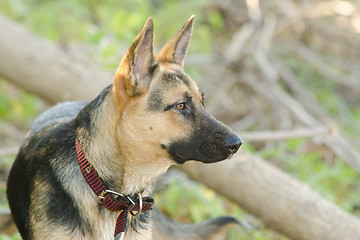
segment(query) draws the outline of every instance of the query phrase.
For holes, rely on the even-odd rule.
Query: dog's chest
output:
[[[87,229],[84,240],[92,239],[96,240],[100,239],[109,240],[113,240],[117,219],[120,213],[121,212],[111,211],[89,199],[83,201],[81,208],[83,207],[84,219],[88,226]],[[130,213],[127,219],[126,230],[125,235],[125,239],[132,240],[140,239],[147,240],[152,239],[152,234],[150,220],[150,212],[140,214],[136,219]],[[90,238],[87,236],[91,236]]]
[[[146,228],[144,228],[144,225],[138,223],[138,219],[134,221],[130,216],[129,216],[126,233],[125,234],[125,240],[151,240],[152,238],[152,231],[149,223],[146,224]],[[100,239],[109,240],[113,240],[114,238],[114,233],[116,222],[116,220],[114,220],[114,216],[111,216],[107,219],[103,219],[97,223],[99,224],[93,228],[93,239],[96,240]],[[85,239],[90,239],[86,237],[85,237]],[[117,218],[117,214],[115,214],[116,216]]]
[[[78,230],[78,235],[83,235],[84,236],[76,239],[113,240],[115,229],[117,219],[120,213],[119,211],[111,211],[106,209],[104,205],[100,204],[91,189],[88,188],[86,184],[81,186],[69,188],[74,200],[75,205],[77,205],[82,223]],[[141,239],[148,240],[152,239],[151,223],[150,212],[140,214],[137,218],[133,218],[129,213],[126,229],[125,239]]]

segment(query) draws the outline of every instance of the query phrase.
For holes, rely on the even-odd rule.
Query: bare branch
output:
[[[256,142],[265,142],[278,141],[282,141],[290,139],[299,138],[320,137],[333,136],[337,131],[336,127],[330,128],[332,127],[318,127],[313,129],[311,128],[294,129],[288,130],[267,131],[251,132],[240,132],[239,134],[245,141]]]

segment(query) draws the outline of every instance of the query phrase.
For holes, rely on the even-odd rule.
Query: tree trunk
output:
[[[263,220],[267,226],[276,230],[294,239],[305,240],[337,240],[342,239],[351,240],[360,239],[360,221],[319,196],[304,184],[296,180],[255,156],[241,151],[230,160],[221,163],[208,165],[190,163],[180,167],[184,171],[192,178],[206,185],[237,203],[243,208]],[[10,21],[0,15],[0,28],[2,32],[0,39],[0,76],[16,84],[20,87],[36,94],[52,103],[65,100],[88,100],[93,98],[112,80],[112,76],[95,65],[91,60],[72,55],[55,45],[30,33],[17,24]]]
[[[0,27],[1,31],[0,40],[0,75],[4,78],[11,81],[20,87],[41,97],[52,103],[66,100],[85,99],[89,100],[95,96],[106,86],[111,83],[112,75],[107,72],[102,70],[89,59],[80,55],[71,54],[69,51],[54,44],[31,33],[19,25],[9,20],[0,14]]]

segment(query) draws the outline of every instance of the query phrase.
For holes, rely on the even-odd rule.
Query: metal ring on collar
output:
[[[133,217],[137,217],[142,211],[143,206],[142,197],[140,193],[138,193],[139,204],[139,208],[138,212],[134,214],[130,209],[130,212]]]

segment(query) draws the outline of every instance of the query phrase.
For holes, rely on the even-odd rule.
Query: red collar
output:
[[[100,202],[108,209],[112,211],[121,211],[117,219],[114,237],[118,236],[120,233],[120,240],[124,236],[125,228],[126,230],[127,219],[129,212],[134,216],[138,215],[142,212],[146,212],[152,209],[154,204],[154,199],[151,197],[144,197],[142,198],[140,193],[129,196],[125,196],[121,194],[114,191],[108,189],[100,178],[97,172],[91,164],[86,159],[77,139],[76,140],[76,146],[78,159],[82,173],[91,188],[98,197]],[[131,211],[137,211],[136,215]]]

